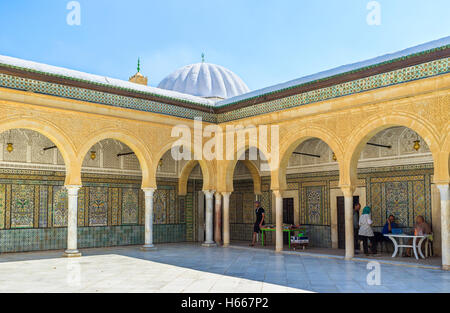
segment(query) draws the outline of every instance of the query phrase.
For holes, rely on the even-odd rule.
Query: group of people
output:
[[[371,209],[369,206],[365,206],[360,216],[361,205],[358,203],[354,205],[353,220],[355,239],[355,253],[359,246],[359,239],[363,242],[364,255],[377,254],[377,244],[389,240],[385,235],[391,233],[393,229],[399,228],[399,225],[395,221],[394,215],[389,216],[381,232],[374,232],[372,228],[373,222],[371,215]],[[431,229],[429,225],[425,220],[423,216],[420,215],[416,217],[416,222],[414,235],[421,236],[431,234]],[[411,256],[411,248],[407,248],[405,256]],[[370,253],[369,251],[369,240],[371,245]]]
[[[395,216],[390,214],[381,232],[374,232],[372,228],[373,222],[371,215],[371,208],[368,206],[365,207],[360,215],[361,205],[358,203],[354,205],[353,219],[354,231],[355,253],[359,248],[359,240],[361,240],[363,244],[364,255],[377,254],[377,245],[384,241],[391,241],[384,235],[391,233],[393,229],[399,228],[399,225],[395,221]],[[259,201],[254,201],[256,220],[254,224],[253,235],[253,239],[250,246],[254,246],[257,239],[257,234],[261,233],[261,229],[265,223],[265,212]],[[416,217],[416,223],[414,233],[414,235],[421,236],[431,234],[431,229],[429,225],[425,220],[423,216],[420,215]],[[411,248],[407,248],[405,256],[411,256]],[[369,251],[369,241],[371,246]]]

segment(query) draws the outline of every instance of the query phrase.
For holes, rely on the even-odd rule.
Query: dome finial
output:
[[[138,57],[137,70],[138,74],[140,71],[140,57]]]
[[[206,62],[205,61],[205,53],[202,53],[201,58],[202,56],[202,63]]]

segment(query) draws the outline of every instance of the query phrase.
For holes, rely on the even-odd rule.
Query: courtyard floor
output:
[[[366,278],[372,270],[367,268],[368,263],[359,261],[347,261],[339,259],[295,254],[279,254],[263,249],[205,248],[195,244],[181,243],[183,244],[160,244],[157,251],[147,252],[140,251],[138,246],[95,249],[82,249],[83,257],[71,259],[61,257],[61,251],[4,254],[0,254],[0,292],[199,292],[243,292],[247,293],[262,292],[428,292],[436,293],[450,292],[450,273],[442,270],[384,264],[380,264],[380,286],[368,286]]]

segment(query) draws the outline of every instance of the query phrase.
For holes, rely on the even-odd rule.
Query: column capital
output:
[[[215,191],[213,190],[203,190],[203,194],[204,193],[206,198],[208,199],[212,199],[215,193]]]
[[[77,196],[78,194],[79,189],[83,186],[79,185],[65,185],[66,190],[67,189],[69,197],[70,196]]]
[[[79,185],[65,185],[64,187],[69,190],[70,189],[75,189],[77,190],[81,188],[83,186]]]
[[[436,186],[440,192],[441,200],[447,200],[449,198],[450,194],[450,185],[448,184],[436,184]]]
[[[275,197],[279,198],[283,197],[283,194],[285,190],[273,189],[272,192],[274,193]]]
[[[145,196],[153,196],[154,192],[155,192],[156,188],[142,188],[143,192],[144,190]]]
[[[226,197],[230,197],[230,196],[232,192],[221,192],[221,195],[225,198]]]
[[[353,197],[354,191],[355,193],[356,188],[355,186],[347,185],[341,185],[340,188],[342,191],[344,195],[344,197]]]
[[[219,192],[215,192],[215,195],[214,193],[216,200],[216,201],[221,199],[222,195],[223,194]]]

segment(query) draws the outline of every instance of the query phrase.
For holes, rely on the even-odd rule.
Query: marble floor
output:
[[[206,248],[196,244],[183,243],[158,245],[158,251],[146,252],[140,251],[138,246],[82,250],[83,257],[74,259],[60,258],[61,251],[38,252],[10,254],[0,254],[0,292],[192,292],[196,293],[213,292],[276,292],[349,292],[353,293],[370,292],[430,292],[435,293],[450,292],[450,272],[440,270],[379,264],[379,276],[373,274],[373,269],[367,269],[369,262],[353,261],[301,255],[279,254],[262,249]],[[380,277],[379,285],[368,285],[367,276],[373,283],[375,277]]]

